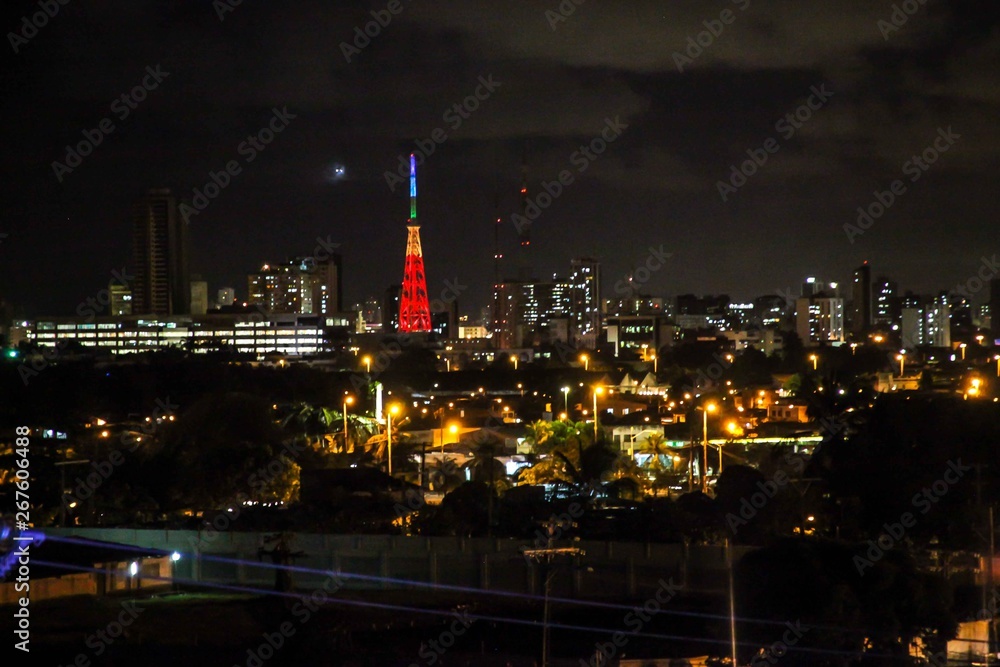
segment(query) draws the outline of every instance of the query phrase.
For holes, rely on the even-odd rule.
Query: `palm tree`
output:
[[[648,458],[644,462],[643,468],[647,474],[652,476],[654,495],[656,495],[659,488],[670,483],[674,476],[674,456],[665,441],[662,433],[650,433],[645,439],[640,449],[640,453],[647,454]]]

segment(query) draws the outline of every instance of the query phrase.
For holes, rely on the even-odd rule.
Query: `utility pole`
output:
[[[536,549],[526,549],[522,551],[526,558],[537,562],[543,566],[542,570],[545,576],[544,587],[543,622],[542,651],[542,660],[541,667],[550,667],[549,656],[550,649],[549,634],[550,606],[550,599],[551,582],[558,570],[554,567],[557,558],[564,557],[574,557],[586,554],[584,550],[573,547],[555,548],[555,530],[561,524],[553,518],[545,524],[548,536],[548,543],[546,548]]]

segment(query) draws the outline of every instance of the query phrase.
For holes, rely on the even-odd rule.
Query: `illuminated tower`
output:
[[[410,154],[410,217],[407,224],[408,234],[402,291],[400,305],[399,331],[403,333],[430,332],[431,328],[431,321],[425,274],[416,208],[416,169],[415,154]]]

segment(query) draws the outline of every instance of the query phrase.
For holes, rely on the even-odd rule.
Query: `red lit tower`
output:
[[[410,215],[407,225],[408,233],[403,283],[400,304],[399,331],[404,333],[431,332],[431,321],[425,273],[416,207],[416,167],[415,154],[410,154]]]

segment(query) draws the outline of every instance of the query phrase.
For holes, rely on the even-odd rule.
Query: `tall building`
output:
[[[573,320],[572,301],[573,286],[569,282],[554,280],[550,282],[532,281],[506,281],[497,286],[494,297],[498,306],[497,335],[499,349],[519,348],[551,341],[555,338],[567,343],[569,323]]]
[[[571,307],[575,338],[579,347],[595,348],[601,333],[600,263],[596,258],[586,257],[571,260],[570,284],[571,288]]]
[[[183,222],[178,213],[176,200],[169,189],[151,189],[135,207],[133,213],[133,257],[135,277],[133,284],[133,313],[145,315],[181,315],[190,313],[190,294],[187,252],[187,225]]]
[[[775,295],[764,295],[754,299],[753,304],[753,321],[755,325],[765,327],[780,327],[782,324],[789,306],[783,296]]]
[[[402,284],[398,284],[388,287],[385,292],[382,310],[382,332],[387,333],[395,333],[399,331],[400,300],[402,291]]]
[[[864,334],[872,328],[872,297],[871,268],[866,260],[862,266],[858,267],[853,273],[852,293],[851,332],[855,334]]]
[[[796,300],[796,330],[804,345],[816,345],[823,343],[844,342],[844,301],[841,297],[830,296],[824,292],[819,292],[811,296],[803,296]]]
[[[879,276],[874,282],[872,291],[873,295],[873,322],[874,326],[889,328],[898,323],[901,315],[899,299],[897,295],[898,285],[884,276]]]
[[[951,312],[947,294],[943,292],[936,298],[918,296],[908,293],[902,300],[900,333],[902,349],[910,349],[926,346],[947,348],[951,347],[950,322]]]
[[[340,256],[334,255],[327,259],[318,262],[315,258],[295,258],[281,264],[263,264],[259,272],[248,275],[248,303],[252,306],[260,305],[269,313],[289,314],[293,313],[304,314],[330,315],[339,312],[341,283],[340,276]]]

